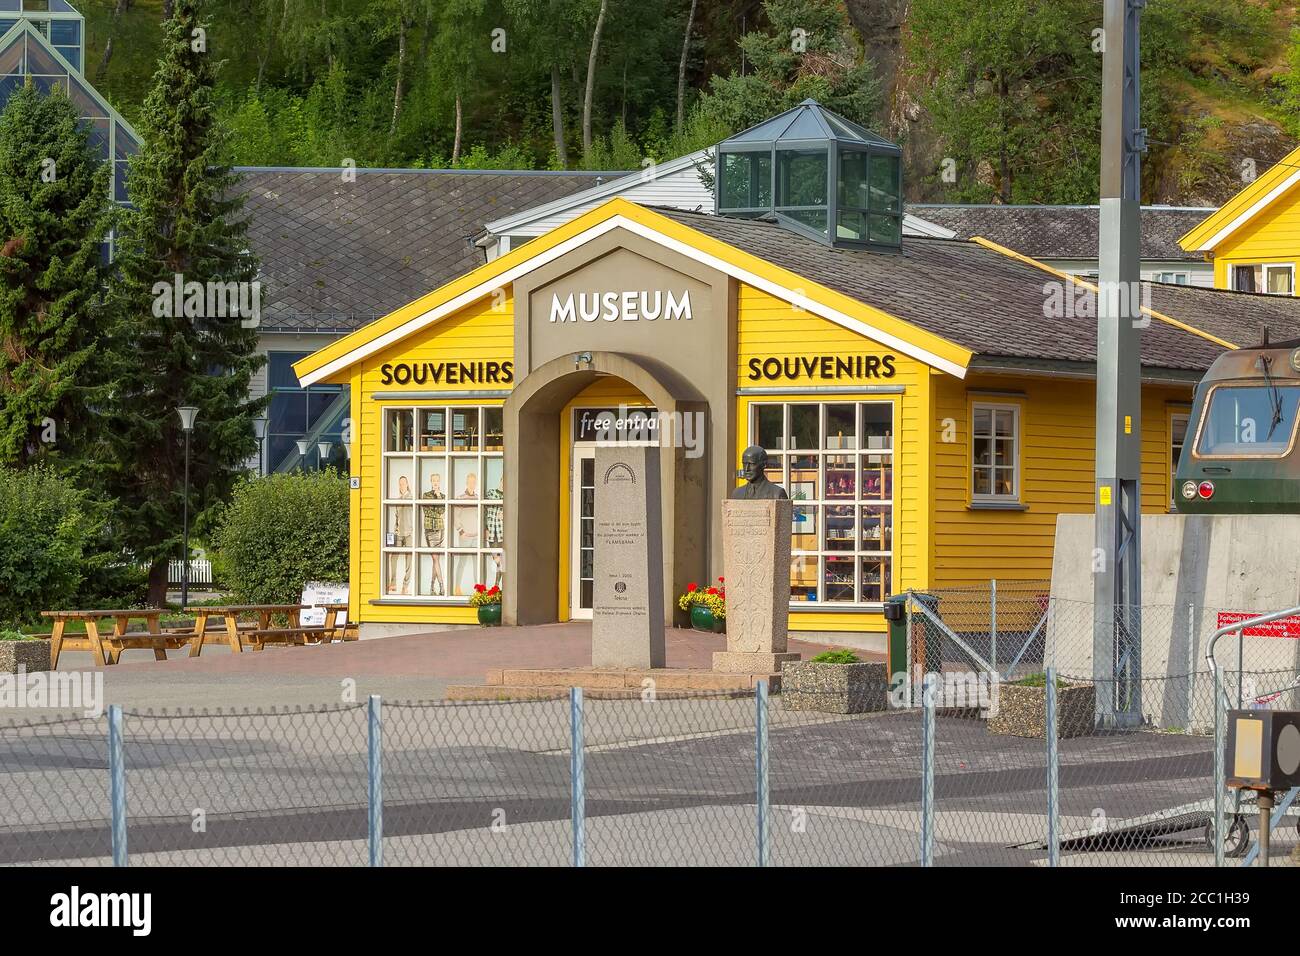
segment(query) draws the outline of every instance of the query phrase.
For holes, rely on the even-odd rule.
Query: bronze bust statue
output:
[[[739,500],[779,500],[789,498],[786,490],[781,486],[770,481],[766,474],[768,459],[766,451],[758,446],[749,446],[742,454],[742,474],[748,483],[731,491],[728,498]]]

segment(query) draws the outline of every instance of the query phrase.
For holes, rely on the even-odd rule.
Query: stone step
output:
[[[626,689],[641,691],[647,680],[653,680],[656,690],[692,690],[697,691],[750,690],[761,680],[769,681],[769,688],[775,690],[780,680],[780,673],[722,673],[704,670],[668,669],[565,668],[561,669],[507,669],[487,672],[485,684],[492,686],[517,687],[570,687],[579,686],[588,691]]]
[[[446,689],[446,699],[462,701],[518,701],[568,699],[572,685],[538,686],[483,685],[449,685]],[[598,700],[640,700],[640,688],[584,688],[584,698]],[[655,698],[660,700],[688,698],[700,694],[699,689],[657,689]],[[732,687],[721,691],[713,690],[715,694],[728,692],[740,696],[748,696],[751,691],[747,688]]]

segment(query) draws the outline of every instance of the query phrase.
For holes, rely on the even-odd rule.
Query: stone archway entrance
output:
[[[642,392],[667,424],[680,422],[688,415],[703,423],[705,444],[715,439],[705,397],[673,369],[645,357],[598,351],[560,356],[534,369],[519,383],[505,403],[505,433],[512,437],[505,448],[505,555],[506,569],[503,622],[522,625],[558,621],[561,538],[569,529],[560,527],[560,497],[567,493],[567,476],[561,475],[561,411],[575,396],[603,376],[615,376]],[[661,448],[661,481],[663,492],[664,607],[666,619],[671,620],[675,596],[688,581],[707,578],[712,537],[709,501],[720,493],[716,477],[709,474],[709,454],[688,456],[678,442]],[[663,442],[672,441],[676,425],[669,424],[660,430]]]

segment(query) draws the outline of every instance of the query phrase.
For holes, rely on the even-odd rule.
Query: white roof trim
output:
[[[903,234],[943,239],[954,239],[958,236],[955,231],[909,214],[905,212],[902,222]]]
[[[1300,182],[1300,169],[1297,169],[1276,186],[1199,247],[1197,251],[1205,252],[1212,251],[1228,236],[1235,231],[1298,182]]]
[[[588,188],[558,199],[485,224],[485,229],[490,233],[496,235],[507,233],[534,221],[591,201],[622,194],[629,189],[673,174],[708,160],[712,149],[705,149],[666,162],[653,164],[641,170],[631,172],[602,184]]]
[[[771,281],[663,234],[652,228],[618,215],[607,219],[498,275],[409,320],[300,378],[302,387],[310,386],[392,345],[502,287],[616,228],[622,228],[722,273],[726,274],[888,347],[962,379],[967,372],[963,367],[867,323],[849,316]]]

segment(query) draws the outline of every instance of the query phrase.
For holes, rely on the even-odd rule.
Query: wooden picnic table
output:
[[[233,653],[242,653],[246,642],[260,651],[269,643],[306,644],[313,637],[319,642],[342,631],[344,639],[348,639],[349,627],[338,617],[347,613],[347,604],[322,605],[328,614],[324,625],[305,627],[301,625],[301,612],[313,606],[304,604],[260,605],[207,606],[191,608],[187,611],[195,616],[194,629],[188,633],[191,657],[199,657],[204,644],[227,643]],[[271,618],[282,615],[290,619],[287,627],[273,627]],[[225,624],[223,629],[208,629],[209,619],[218,618]],[[239,622],[240,615],[256,615],[256,622]]]
[[[123,650],[129,648],[152,648],[156,660],[166,660],[166,650],[182,648],[191,639],[176,633],[164,633],[160,626],[160,618],[166,611],[160,608],[42,611],[41,615],[54,621],[51,639],[51,669],[56,668],[62,650],[89,650],[94,654],[97,664],[104,666],[117,663]],[[86,631],[85,637],[65,636],[66,624],[70,621],[84,621]],[[111,617],[115,623],[110,634],[103,634],[99,627],[99,621]],[[129,632],[129,623],[138,619],[145,623],[145,631]]]

